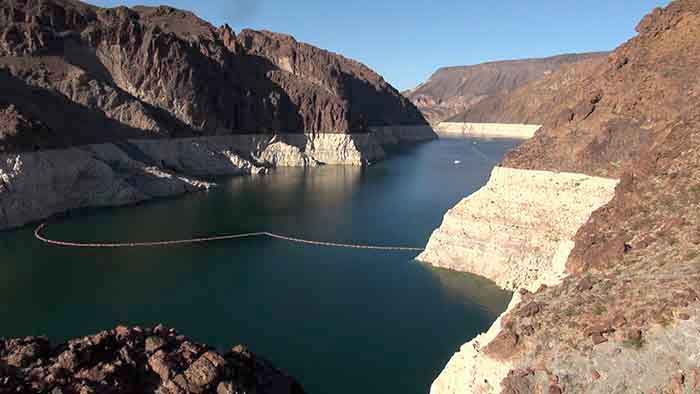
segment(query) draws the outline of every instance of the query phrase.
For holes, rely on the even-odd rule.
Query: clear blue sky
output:
[[[399,90],[410,88],[427,79],[440,66],[475,64],[486,61],[530,57],[540,57],[562,53],[604,50],[611,50],[634,35],[637,22],[654,7],[667,5],[668,0],[541,0],[537,1],[509,0],[476,1],[462,0],[354,0],[342,2],[323,0],[91,0],[96,5],[105,6],[146,4],[151,5],[166,4],[179,8],[188,9],[217,26],[228,22],[237,32],[246,27],[290,33],[298,39],[361,61],[380,73]]]

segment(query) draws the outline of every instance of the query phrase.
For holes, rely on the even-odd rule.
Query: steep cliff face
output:
[[[346,120],[347,124],[343,130],[357,131],[364,130],[367,126],[406,125],[425,124],[425,120],[410,102],[380,76],[361,63],[307,44],[299,43],[292,36],[266,31],[257,31],[246,29],[239,34],[238,40],[246,54],[267,59],[278,68],[271,76],[272,80],[288,92],[297,106],[306,114],[305,108],[318,105],[319,93],[309,89],[309,85],[313,86],[339,101],[341,112],[331,114]],[[304,124],[314,125],[317,130],[333,130],[336,126],[333,118],[314,118],[310,112],[304,120]],[[294,85],[295,80],[304,80],[304,85]]]
[[[700,80],[697,73],[700,65],[700,3],[693,0],[678,0],[647,15],[638,26],[639,35],[618,48],[603,61],[577,64],[498,99],[504,116],[518,123],[537,116],[544,126],[533,138],[508,154],[501,165],[527,172],[566,171],[621,179],[610,202],[595,211],[573,237],[573,248],[562,261],[566,275],[555,282],[525,287],[489,333],[462,347],[432,388],[434,393],[470,392],[479,393],[620,393],[633,392],[692,393],[700,391],[700,374],[698,333],[700,329],[700,237],[699,195],[700,174]]]
[[[195,177],[256,173],[280,166],[306,166],[320,164],[364,165],[385,156],[382,146],[436,138],[418,110],[378,75],[360,63],[297,41],[287,35],[247,30],[237,36],[228,25],[216,28],[189,12],[168,7],[100,8],[74,0],[8,0],[0,2],[0,203],[0,229],[14,227],[77,207],[118,205],[200,189],[207,183]]]
[[[233,135],[170,139],[166,140],[136,139],[112,143],[85,145],[66,149],[13,153],[0,153],[0,230],[17,227],[77,208],[127,205],[151,199],[207,189],[216,185],[204,179],[219,176],[262,174],[275,167],[309,167],[323,164],[364,165],[382,159],[385,153],[375,134],[288,134],[280,136],[262,135]]]
[[[591,177],[580,174],[522,170],[502,167],[496,167],[493,171],[487,185],[462,201],[447,213],[439,229],[433,233],[425,251],[416,259],[450,269],[475,273],[493,280],[501,287],[513,291],[523,288],[536,290],[540,283],[550,282],[547,277],[558,276],[563,272],[564,262],[573,244],[572,240],[578,228],[587,221],[592,211],[609,202],[613,196],[617,180]]]
[[[542,79],[564,66],[584,60],[603,57],[606,53],[586,53],[582,54],[568,54],[537,59],[527,59],[491,62],[476,65],[439,68],[426,82],[407,92],[405,94],[423,113],[431,122],[435,123],[446,120],[465,111],[482,101],[492,96],[510,92],[531,81]]]
[[[396,124],[426,124],[419,111],[376,74],[361,64],[296,41],[291,37],[265,32],[246,31],[239,37],[227,26],[216,28],[191,13],[164,6],[103,9],[72,0],[7,0],[0,4],[0,77],[5,88],[0,94],[0,107],[4,117],[12,116],[16,125],[8,123],[1,131],[0,148],[5,151],[30,150],[107,142],[128,138],[169,137],[260,132],[327,133],[367,132],[368,127]]]

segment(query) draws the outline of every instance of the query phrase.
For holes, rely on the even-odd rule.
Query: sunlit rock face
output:
[[[418,260],[449,269],[474,273],[489,278],[505,289],[531,288],[547,281],[548,276],[561,274],[577,230],[586,222],[592,212],[612,199],[617,181],[605,178],[592,177],[582,174],[524,170],[496,167],[487,185],[462,201],[445,215],[442,225],[433,233],[424,252],[418,256]]]
[[[435,126],[435,130],[439,135],[461,137],[494,138],[528,139],[533,137],[536,132],[541,128],[541,125],[518,124],[506,123],[479,123],[457,122],[442,122]]]
[[[491,357],[484,349],[500,336],[503,320],[522,300],[519,289],[534,292],[543,285],[553,286],[559,284],[566,276],[566,261],[573,246],[575,233],[588,219],[593,211],[609,202],[614,196],[617,180],[588,176],[584,174],[551,172],[496,167],[486,185],[448,211],[441,225],[432,235],[425,250],[417,259],[439,267],[478,274],[494,281],[502,288],[516,291],[507,309],[494,323],[489,330],[468,342],[452,357],[432,386],[431,394],[475,393],[473,394],[500,393],[501,384],[515,365],[510,359]]]
[[[212,185],[200,179],[208,176],[254,174],[276,167],[313,166],[323,164],[365,165],[385,157],[383,146],[437,138],[417,109],[379,75],[360,63],[276,33],[247,30],[237,35],[228,25],[216,28],[192,13],[166,6],[101,8],[73,0],[24,1],[10,0],[0,3],[0,143],[0,228],[14,227],[61,212],[80,207],[122,205],[157,197],[204,189]]]
[[[599,61],[586,61],[562,69],[511,93],[483,100],[462,117],[461,121],[505,121],[543,124],[535,136],[507,154],[501,165],[513,169],[577,173],[621,179],[610,201],[594,211],[575,232],[570,246],[556,250],[543,242],[542,230],[532,224],[547,222],[558,223],[560,213],[542,207],[557,206],[568,197],[555,195],[543,184],[537,210],[494,200],[495,206],[511,206],[506,213],[513,225],[531,228],[533,236],[516,241],[534,257],[516,255],[505,234],[519,233],[484,204],[474,204],[475,229],[487,221],[479,213],[492,214],[494,225],[502,230],[491,235],[505,245],[491,260],[475,261],[475,252],[463,251],[467,260],[450,253],[450,239],[460,239],[460,221],[448,218],[436,235],[429,258],[460,269],[480,271],[502,285],[525,287],[490,331],[461,348],[433,385],[433,393],[534,393],[699,392],[700,384],[698,326],[700,266],[698,254],[700,213],[699,176],[700,106],[696,74],[700,61],[700,2],[688,0],[676,0],[649,13],[636,27],[639,34]],[[536,286],[548,264],[566,273],[559,281]],[[511,193],[532,190],[532,185],[515,182]],[[463,238],[478,238],[479,232],[468,229]],[[504,264],[500,253],[518,258]],[[554,255],[553,263],[537,258]],[[510,202],[516,198],[493,195]],[[496,248],[488,243],[485,250],[493,252]],[[520,220],[532,214],[533,221]],[[589,197],[581,190],[583,201]]]
[[[385,154],[383,148],[371,134],[328,134],[310,135],[298,134],[277,136],[253,135],[189,138],[166,140],[131,140],[113,144],[101,144],[65,149],[20,153],[0,154],[0,229],[16,227],[76,208],[126,205],[158,197],[170,196],[205,189],[215,186],[203,177],[259,174],[278,167],[302,167],[330,164],[361,166],[383,158]]]
[[[444,121],[467,122],[477,122],[488,121],[483,119],[464,120],[463,114],[473,108],[483,101],[488,100],[495,96],[511,92],[532,81],[539,80],[568,65],[588,59],[603,59],[606,53],[584,53],[582,54],[568,54],[544,58],[512,60],[489,62],[475,65],[444,67],[439,69],[426,81],[415,88],[404,93],[421,111],[433,125]],[[482,112],[485,117],[500,117],[508,114],[492,113]]]
[[[270,133],[316,134],[321,133],[368,133],[371,127],[398,125],[427,125],[419,111],[379,75],[359,62],[300,42],[284,34],[246,30],[237,35],[228,25],[217,28],[189,12],[167,7],[102,8],[72,0],[23,1],[9,0],[0,4],[0,81],[4,89],[0,93],[0,151],[16,152],[120,141],[137,138],[174,138],[212,135]]]

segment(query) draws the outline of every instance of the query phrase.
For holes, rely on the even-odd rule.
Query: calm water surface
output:
[[[83,250],[44,246],[33,239],[31,228],[0,234],[0,336],[47,335],[56,340],[91,334],[120,324],[148,326],[163,322],[196,340],[226,349],[241,342],[299,379],[310,394],[376,393],[427,394],[430,384],[460,345],[489,326],[506,305],[510,294],[475,276],[432,268],[414,261],[415,253],[336,249],[299,245],[263,238],[157,249]],[[140,241],[225,233],[268,231],[312,239],[383,245],[424,246],[448,208],[486,183],[491,169],[516,142],[507,140],[445,139],[397,151],[390,159],[365,169],[329,166],[308,170],[280,170],[269,176],[237,178],[225,181],[213,191],[126,208],[82,211],[53,222],[46,233],[55,238],[79,240]]]

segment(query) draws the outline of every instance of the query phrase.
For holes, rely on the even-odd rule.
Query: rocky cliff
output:
[[[593,212],[580,228],[573,228],[572,250],[549,262],[553,266],[559,265],[565,274],[552,283],[523,282],[507,310],[488,332],[462,347],[433,385],[432,393],[627,393],[631,392],[686,393],[700,392],[700,295],[700,243],[699,232],[700,139],[700,82],[697,72],[700,61],[700,3],[694,0],[678,0],[645,16],[637,28],[639,35],[622,45],[602,61],[586,62],[571,66],[498,99],[500,108],[514,112],[500,114],[517,122],[536,118],[543,126],[533,138],[508,154],[501,166],[528,173],[569,171],[585,177],[602,176],[620,180],[610,201]],[[566,193],[541,202],[544,208],[571,196],[588,197],[586,193]],[[520,260],[498,264],[502,267],[540,268]],[[520,223],[515,218],[528,210],[512,210],[506,222]],[[560,220],[556,214],[539,217],[547,223]],[[472,222],[462,220],[462,229],[472,229]],[[488,250],[500,253],[503,242]],[[507,184],[500,188],[503,193],[516,185]],[[494,271],[487,259],[479,264]],[[460,235],[449,225],[450,233]]]
[[[86,337],[71,340],[66,343],[53,345],[44,337],[34,337],[0,340],[0,393],[51,393],[76,394],[93,393],[98,394],[159,393],[163,394],[188,393],[207,393],[232,394],[236,393],[299,394],[305,393],[300,384],[293,379],[239,345],[224,353],[194,342],[172,330],[159,325],[153,328],[121,327]]]
[[[4,151],[23,151],[118,141],[127,138],[165,138],[207,135],[284,132],[293,133],[339,133],[368,132],[370,126],[426,124],[418,110],[378,75],[363,65],[336,54],[297,42],[291,37],[275,33],[246,30],[237,36],[228,25],[217,28],[188,12],[168,7],[100,8],[73,0],[5,0],[0,5],[0,79],[4,88],[0,95],[0,112],[4,121],[0,133],[0,149]]]
[[[439,68],[426,82],[413,89],[404,93],[423,113],[432,123],[439,123],[463,112],[483,100],[495,95],[508,93],[532,81],[544,78],[563,66],[587,59],[602,58],[606,53],[585,53],[583,54],[568,54],[544,58],[501,61],[491,62],[476,65]]]
[[[259,173],[278,166],[306,166],[322,164],[364,165],[384,157],[384,146],[436,138],[418,110],[380,76],[362,64],[277,33],[246,30],[237,35],[229,26],[215,27],[191,13],[169,7],[98,8],[75,0],[7,0],[0,2],[0,130],[0,230],[22,225],[72,208],[119,205],[210,187],[202,178],[221,175]]]
[[[137,139],[111,143],[87,145],[65,149],[0,154],[0,230],[17,227],[77,208],[127,205],[151,199],[207,189],[215,185],[209,178],[219,176],[262,174],[275,167],[307,167],[325,164],[364,165],[383,158],[385,154],[375,134],[321,134],[315,135],[287,134],[278,136],[262,135],[231,135],[160,140],[148,139]]]
[[[189,12],[167,7],[100,8],[74,0],[1,0],[0,9],[0,230],[17,227],[75,208],[120,205],[210,188],[212,176],[264,173],[278,166],[313,166],[323,164],[366,165],[385,156],[384,146],[436,138],[419,111],[376,73],[360,63],[276,33],[245,30],[238,35],[227,25],[217,28]],[[123,327],[53,346],[44,338],[0,339],[0,393],[48,392],[53,393],[304,393],[299,384],[240,346],[222,354],[161,327],[150,329]]]
[[[501,287],[512,291],[522,288],[536,290],[539,284],[552,282],[547,278],[562,275],[566,257],[571,249],[576,231],[589,219],[591,212],[612,200],[618,181],[609,179],[586,176],[582,174],[524,170],[502,167],[495,167],[486,185],[448,211],[440,227],[433,233],[425,250],[417,259],[450,269],[475,273],[493,280]]]

